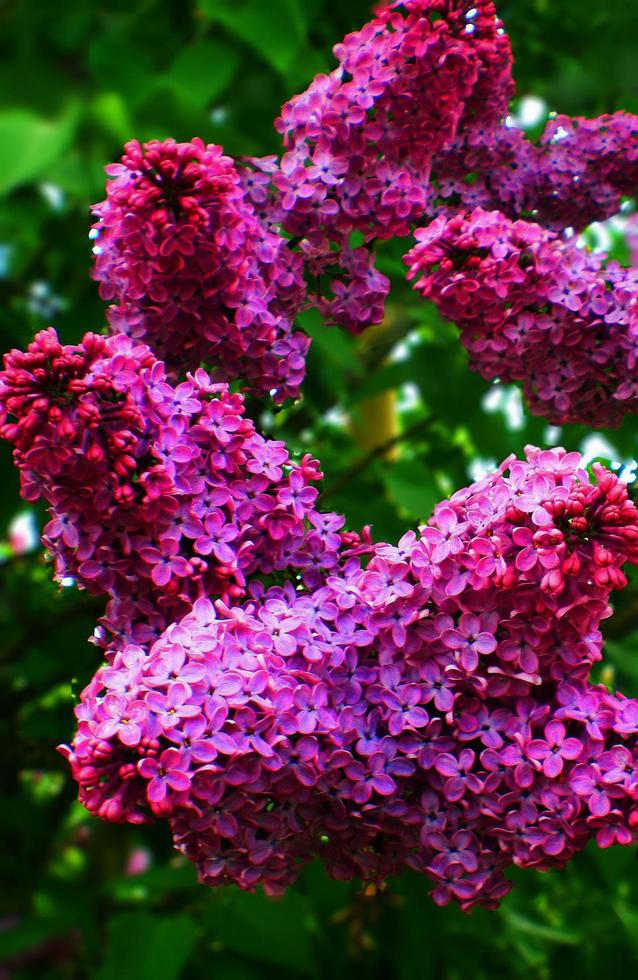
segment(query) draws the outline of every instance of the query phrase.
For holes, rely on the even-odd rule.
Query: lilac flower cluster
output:
[[[104,298],[115,301],[108,314],[112,327],[148,343],[169,367],[193,369],[205,360],[222,380],[242,379],[262,394],[273,391],[278,402],[298,394],[308,340],[291,325],[305,298],[302,268],[317,281],[319,305],[327,320],[357,332],[381,320],[390,280],[377,270],[370,240],[408,234],[412,224],[427,212],[432,156],[450,142],[459,127],[479,113],[487,124],[504,116],[512,90],[510,49],[491,0],[477,0],[475,8],[457,0],[406,0],[381,9],[373,20],[334,48],[340,65],[328,76],[317,76],[306,92],[287,103],[275,125],[284,136],[283,158],[249,159],[238,169],[220,147],[171,141],[127,144],[121,163],[106,168],[111,177],[105,201],[95,207],[95,275]],[[362,233],[367,246],[351,247],[352,232]],[[376,296],[366,309],[360,298],[372,290]]]
[[[600,427],[618,425],[625,413],[638,411],[638,385],[635,380],[638,357],[638,270],[626,269],[532,223],[508,220],[500,212],[476,209],[470,214],[460,212],[448,220],[442,215],[416,234],[418,244],[405,256],[410,268],[408,275],[422,295],[432,300],[441,313],[459,327],[462,341],[470,355],[470,364],[487,379],[523,382],[525,395],[532,411],[554,423],[583,422]]]
[[[90,682],[77,709],[78,731],[72,746],[65,748],[86,807],[108,820],[141,822],[167,817],[178,848],[197,864],[201,881],[214,886],[231,882],[277,895],[293,882],[303,862],[319,855],[334,877],[378,880],[409,866],[431,877],[435,902],[494,907],[510,887],[503,874],[509,865],[546,869],[562,865],[594,836],[601,846],[632,841],[638,818],[638,703],[587,682],[589,670],[601,656],[600,622],[607,614],[610,591],[624,586],[623,562],[638,562],[638,512],[618,478],[601,468],[591,484],[577,453],[528,449],[526,461],[507,459],[495,474],[439,504],[429,525],[405,535],[397,545],[381,544],[365,569],[355,557],[314,591],[253,583],[247,602],[233,608],[201,598],[182,621],[169,626],[148,654],[129,644]]]
[[[79,346],[61,346],[53,329],[39,333],[26,352],[8,353],[0,380],[0,434],[15,446],[14,459],[21,472],[22,494],[29,501],[45,498],[52,516],[43,533],[44,544],[54,556],[57,579],[73,576],[84,589],[108,597],[104,640],[114,648],[126,642],[148,643],[185,613],[199,596],[220,596],[230,601],[244,596],[248,577],[296,570],[312,588],[338,569],[342,551],[359,543],[357,535],[341,533],[344,518],[315,510],[318,491],[313,485],[321,476],[317,461],[308,455],[295,465],[282,442],[264,439],[245,415],[243,397],[212,381],[201,368],[176,387],[168,382],[164,366],[147,347],[119,334],[106,337],[87,334]]]
[[[309,455],[294,464],[284,444],[260,436],[229,380],[279,401],[298,395],[309,340],[293,327],[303,304],[316,304],[327,321],[357,332],[381,320],[390,282],[375,266],[374,241],[406,236],[423,217],[434,219],[407,257],[416,287],[458,325],[474,366],[488,378],[523,381],[530,405],[551,420],[613,424],[638,407],[635,379],[638,275],[584,251],[554,231],[609,215],[638,181],[638,123],[625,113],[592,121],[555,117],[537,147],[504,123],[512,87],[510,46],[490,0],[398,0],[335,48],[339,66],[285,105],[276,124],[285,144],[284,157],[234,162],[203,141],[129,143],[95,212],[95,277],[108,301],[112,337],[88,334],[78,346],[62,346],[53,330],[40,332],[26,353],[11,351],[0,374],[0,435],[13,444],[26,500],[45,499],[52,516],[43,533],[57,573],[109,601],[98,632],[108,657],[80,698],[77,737],[64,749],[88,810],[114,822],[167,818],[177,847],[196,863],[202,882],[282,893],[305,862],[319,855],[334,877],[379,880],[408,866],[430,876],[435,902],[494,907],[510,887],[503,874],[511,864],[542,869],[563,865],[593,837],[602,846],[633,841],[638,825],[638,703],[590,682],[611,590],[625,587],[624,562],[638,563],[638,511],[616,476],[599,467],[592,483],[577,454],[528,448],[525,460],[507,459],[497,473],[438,504],[430,523],[391,546],[343,530],[343,517],[316,510],[319,464]],[[516,220],[531,211],[538,223]]]
[[[99,219],[92,229],[96,259],[94,271],[103,298],[114,302],[109,311],[110,327],[149,344],[170,369],[196,369],[204,360],[220,381],[243,379],[247,387],[262,395],[272,393],[276,402],[298,396],[309,339],[292,328],[305,297],[301,258],[288,248],[285,240],[259,219],[245,193],[237,169],[220,147],[195,139],[189,143],[164,142],[128,143],[121,163],[106,167],[113,179],[107,183],[107,199],[93,210]]]
[[[376,266],[375,241],[409,235],[418,222],[478,207],[500,211],[513,221],[524,216],[558,231],[610,216],[638,184],[638,118],[623,112],[590,120],[553,115],[537,145],[506,124],[508,103],[514,91],[510,44],[490,0],[399,0],[381,8],[370,22],[334,47],[338,65],[329,75],[317,75],[306,91],[286,103],[275,125],[284,139],[283,157],[248,158],[237,166],[218,146],[171,141],[127,144],[122,162],[111,167],[106,200],[95,208],[95,274],[105,298],[114,301],[109,313],[112,328],[149,344],[170,370],[194,369],[204,361],[219,381],[241,381],[259,395],[272,394],[276,402],[298,396],[310,338],[294,330],[294,319],[304,306],[316,305],[327,322],[357,333],[382,320],[390,282]],[[547,410],[581,422],[599,421],[606,410],[597,411],[599,388],[617,390],[600,377],[598,356],[578,355],[573,340],[582,334],[582,322],[567,307],[561,356],[575,363],[550,370],[549,389],[537,394],[536,364],[525,356],[538,337],[512,344],[504,331],[499,340],[510,347],[511,377],[524,381],[535,411]],[[568,280],[581,261],[574,248],[555,247],[554,260],[564,257],[565,267],[556,275]],[[562,373],[568,374],[568,408],[552,405],[551,388]],[[611,371],[621,390],[634,365],[630,357]],[[611,408],[614,419],[635,408],[626,392]],[[608,340],[603,345],[613,358],[623,347]],[[623,289],[619,273],[614,272],[613,292]],[[622,330],[610,309],[604,320]]]
[[[479,110],[489,120],[504,114],[511,91],[511,52],[490,0],[480,0],[471,11],[468,4],[447,0],[407,0],[382,8],[372,21],[334,47],[339,66],[329,75],[318,75],[306,91],[286,103],[275,125],[285,140],[282,159],[249,160],[246,182],[256,208],[301,243],[308,272],[319,281],[320,307],[328,320],[356,332],[381,321],[390,281],[376,270],[372,240],[408,235],[412,224],[427,212],[432,156],[452,139],[464,119]],[[367,243],[353,252],[349,244],[354,231]],[[366,306],[360,300],[372,289],[374,301]]]
[[[271,159],[267,165],[276,192],[270,214],[287,230],[319,248],[319,265],[345,253],[347,237],[354,229],[370,240],[407,235],[420,215],[453,217],[462,208],[500,209],[513,220],[525,215],[552,229],[579,228],[612,215],[620,206],[622,195],[633,193],[638,185],[638,118],[624,112],[589,120],[552,115],[538,146],[506,124],[507,102],[513,91],[509,43],[491,4],[420,2],[396,3],[382,10],[374,20],[334,49],[340,64],[330,76],[319,76],[304,93],[287,103],[277,124],[287,148],[278,171]],[[335,316],[330,301],[323,303],[328,320],[358,331],[382,316],[384,295],[375,288],[370,319],[361,316],[357,293],[338,281],[341,316]],[[596,387],[596,362],[584,359],[573,366],[583,379],[583,391]],[[576,421],[592,421],[589,401],[580,406],[578,391],[570,401]],[[513,350],[510,355],[521,364],[528,389],[536,389],[536,379],[524,373],[528,361]],[[567,250],[563,277],[573,276],[574,249]],[[615,406],[617,417],[635,408],[622,394],[623,404]],[[633,371],[632,359],[618,370],[624,377]],[[576,337],[579,323],[569,331]]]
[[[569,228],[580,230],[592,222],[609,218],[619,210],[623,196],[632,196],[638,187],[638,117],[623,111],[589,120],[552,114],[538,144],[529,141],[520,130],[484,120],[480,114],[459,132],[453,141],[437,155],[433,165],[437,186],[433,212],[453,213],[460,208],[471,209],[478,206],[502,211],[513,219],[528,215],[542,225],[557,230]]]
[[[468,17],[465,4],[443,0],[410,0],[385,7],[361,31],[350,34],[334,48],[339,65],[329,76],[318,75],[305,92],[288,101],[275,125],[284,138],[285,153],[272,181],[278,192],[278,218],[289,233],[321,242],[327,233],[337,237],[358,230],[368,238],[387,238],[408,235],[411,223],[422,215],[427,201],[432,156],[453,138],[462,119],[479,108],[490,120],[504,113],[511,90],[511,57],[506,36],[497,34],[499,25],[492,2],[480,2]]]

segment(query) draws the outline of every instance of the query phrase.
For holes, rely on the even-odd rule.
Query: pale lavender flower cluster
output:
[[[434,302],[440,312],[460,328],[462,342],[470,354],[470,365],[488,379],[523,382],[524,393],[532,411],[554,423],[583,422],[599,427],[618,425],[627,412],[638,412],[638,385],[635,378],[638,361],[638,269],[624,269],[601,254],[591,253],[555,234],[529,222],[509,220],[497,211],[474,210],[471,214],[460,212],[448,220],[442,215],[416,234],[418,244],[405,256],[417,291]]]
[[[589,670],[601,656],[600,622],[609,612],[609,592],[624,585],[623,562],[638,561],[638,512],[618,478],[601,468],[591,484],[576,452],[528,450],[526,460],[507,459],[495,474],[439,504],[429,525],[405,535],[397,545],[380,544],[366,568],[354,557],[315,590],[252,584],[248,601],[233,608],[201,598],[183,620],[170,626],[147,655],[129,644],[93,678],[77,709],[78,731],[72,746],[65,748],[86,807],[108,820],[145,822],[154,816],[168,818],[177,848],[196,862],[201,881],[216,886],[230,882],[280,895],[308,859],[320,856],[333,876],[376,881],[410,866],[432,878],[435,902],[494,907],[510,887],[503,874],[510,864],[541,869],[562,865],[594,837],[601,846],[632,841],[638,817],[638,703],[587,682]]]

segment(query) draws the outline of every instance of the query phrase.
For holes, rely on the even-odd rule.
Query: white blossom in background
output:
[[[14,517],[9,525],[8,532],[8,538],[10,547],[13,553],[17,555],[26,554],[36,549],[39,544],[39,532],[33,511],[25,511],[19,513]]]
[[[522,397],[520,389],[514,385],[504,385],[496,383],[484,394],[482,401],[482,407],[489,414],[502,413],[508,430],[513,431],[519,431],[525,426],[525,421]]]
[[[550,446],[558,446],[562,437],[562,427],[550,425],[545,430],[543,437],[543,442]]]
[[[516,111],[509,115],[506,120],[506,125],[510,128],[518,128],[524,130],[532,129],[544,121],[548,115],[548,106],[544,99],[533,95],[520,98]]]
[[[397,409],[401,412],[407,412],[417,408],[422,404],[422,400],[420,390],[418,386],[412,382],[406,382],[400,386],[398,390],[397,405]]]
[[[481,480],[496,470],[498,466],[498,461],[494,458],[488,458],[476,457],[469,465],[467,471],[470,478],[476,482]]]

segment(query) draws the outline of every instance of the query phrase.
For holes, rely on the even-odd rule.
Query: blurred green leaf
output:
[[[120,901],[125,902],[136,900],[139,895],[143,894],[148,901],[156,902],[175,892],[193,888],[197,885],[195,866],[190,862],[185,862],[178,866],[157,867],[136,875],[124,875],[109,882],[107,886],[107,891]]]
[[[392,389],[413,378],[413,366],[409,359],[405,361],[386,363],[380,369],[365,377],[361,383],[354,389],[350,400],[354,403],[378,393]]]
[[[390,495],[399,509],[407,516],[417,521],[424,521],[430,516],[434,506],[440,497],[440,490],[436,483],[434,475],[428,468],[418,461],[402,461],[392,465],[388,464],[383,473],[384,482]]]
[[[141,911],[120,914],[112,918],[108,925],[108,938],[104,962],[95,974],[96,980],[159,980],[175,980],[180,976],[195,942],[198,929],[187,915],[155,915]]]
[[[514,910],[506,908],[504,912],[505,919],[514,931],[539,940],[565,945],[574,946],[583,940],[580,933],[570,930],[555,928],[526,916],[522,915]]]
[[[123,25],[112,19],[109,24],[109,28],[92,38],[86,56],[86,62],[97,84],[107,90],[115,88],[125,96],[130,105],[144,98],[154,82],[155,71],[152,59],[153,49],[149,46],[136,45],[134,40],[122,32]]]
[[[276,70],[284,73],[291,66],[296,54],[304,40],[306,28],[302,0],[282,0],[278,4],[266,3],[262,0],[200,0],[201,10],[213,21],[221,24],[237,37],[252,47]]]
[[[272,900],[262,893],[252,894],[234,891],[225,893],[220,902],[209,906],[204,911],[205,919],[219,937],[224,947],[278,966],[296,969],[306,975],[317,976],[316,964],[310,940],[309,927],[312,923],[312,911],[308,899],[291,890],[282,899]]]
[[[56,933],[60,927],[60,923],[56,921],[50,922],[44,922],[34,918],[23,922],[13,928],[9,928],[0,933],[0,960],[5,961],[19,954],[24,950],[35,947]]]
[[[69,144],[73,136],[78,116],[76,109],[71,109],[57,121],[45,119],[28,110],[20,109],[13,109],[0,112],[0,194],[5,194],[14,188],[46,173],[47,168],[52,164]]]
[[[134,131],[134,126],[125,100],[120,93],[112,91],[105,91],[97,94],[91,105],[91,116],[105,131],[121,142],[127,141]]]
[[[239,64],[239,58],[236,52],[227,45],[214,41],[203,40],[180,51],[166,75],[159,80],[159,84],[168,84],[186,99],[203,108],[226,88],[233,76]]]
[[[638,905],[619,900],[613,903],[613,908],[626,930],[628,940],[636,953],[638,953]]]
[[[358,369],[352,336],[336,328],[326,328],[317,310],[310,310],[299,316],[298,320],[304,331],[312,338],[313,346],[319,349],[324,357],[343,371],[350,371]]]

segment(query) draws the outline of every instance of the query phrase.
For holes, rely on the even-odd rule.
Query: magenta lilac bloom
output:
[[[431,522],[395,545],[379,544],[366,567],[354,556],[315,589],[250,583],[247,600],[233,607],[201,597],[182,620],[169,626],[147,654],[128,643],[86,688],[77,709],[78,731],[72,746],[65,748],[86,807],[107,820],[139,822],[167,818],[177,847],[197,864],[201,881],[214,887],[231,882],[277,895],[293,883],[303,863],[318,856],[334,877],[377,881],[410,866],[431,878],[435,902],[494,907],[511,887],[503,874],[511,864],[542,870],[562,866],[593,837],[603,846],[633,841],[638,815],[638,703],[588,682],[589,669],[601,656],[600,621],[609,614],[609,594],[626,583],[622,564],[638,561],[638,511],[616,477],[600,467],[592,484],[576,453],[529,449],[525,460],[506,459],[498,472],[438,505]],[[526,530],[545,561],[518,561],[530,546]],[[443,529],[448,533],[449,549],[440,549]]]
[[[531,238],[544,240],[543,256],[516,283],[516,304],[525,314],[511,324],[510,294],[497,297],[509,323],[493,322],[495,298],[484,288],[487,310],[474,311],[479,325],[460,323],[474,366],[486,376],[522,381],[531,409],[557,422],[572,421],[605,427],[636,411],[635,339],[627,321],[633,307],[634,275],[602,263],[563,239],[562,232],[611,216],[638,186],[638,118],[622,112],[592,120],[552,115],[538,144],[508,125],[508,104],[514,92],[510,44],[491,0],[402,0],[382,7],[370,22],[334,47],[338,65],[284,105],[275,125],[283,140],[283,155],[232,162],[219,146],[170,141],[127,144],[121,163],[110,166],[106,200],[94,208],[95,276],[109,308],[110,327],[148,344],[172,373],[205,365],[216,381],[241,381],[246,389],[279,402],[299,396],[310,338],[294,327],[297,314],[315,305],[328,323],[358,333],[382,321],[390,283],[377,261],[377,242],[410,235],[427,220],[458,222],[461,212],[480,208],[513,223],[526,217]],[[474,288],[470,267],[454,266],[457,287],[466,295]],[[517,228],[509,237],[528,263],[526,233]],[[549,297],[535,287],[548,271],[554,285]],[[555,355],[545,368],[538,360],[548,342]]]
[[[476,209],[470,213],[461,212],[447,220],[443,215],[416,233],[417,245],[405,256],[416,290],[435,303],[441,314],[458,326],[472,366],[486,378],[521,382],[531,411],[558,425],[572,421],[600,427],[619,425],[625,413],[638,411],[638,385],[635,378],[638,361],[638,271],[607,261],[604,255],[591,253],[552,232],[525,221],[511,221],[498,212]]]
[[[69,576],[107,604],[95,635],[106,659],[79,699],[75,739],[63,748],[88,811],[113,822],[168,821],[176,847],[196,864],[201,882],[282,894],[309,859],[320,858],[335,878],[378,881],[409,867],[429,877],[435,902],[494,908],[509,890],[508,867],[560,868],[593,838],[603,847],[638,839],[638,702],[590,681],[591,667],[602,658],[601,622],[610,615],[610,594],[626,585],[624,564],[638,564],[638,511],[621,480],[600,466],[590,478],[578,453],[527,447],[525,459],[508,458],[492,475],[437,504],[430,522],[390,545],[344,529],[344,517],[317,509],[319,463],[309,454],[293,461],[284,442],[261,437],[233,383],[278,403],[299,396],[309,339],[294,327],[299,313],[315,306],[327,322],[357,333],[382,320],[389,287],[376,244],[416,233],[408,277],[458,327],[472,364],[486,378],[521,382],[532,410],[550,421],[613,425],[638,408],[638,274],[578,247],[567,232],[612,214],[638,183],[638,121],[624,112],[592,120],[552,117],[537,145],[505,122],[513,88],[510,44],[490,0],[398,0],[336,46],[337,67],[286,103],[276,124],[284,155],[236,162],[202,140],[130,142],[110,173],[106,200],[94,208],[95,278],[109,304],[110,336],[87,333],[80,344],[63,346],[52,328],[38,333],[26,352],[10,351],[0,374],[0,435],[12,444],[25,499],[45,501],[51,516],[43,535],[59,580]]]
[[[103,298],[113,302],[108,314],[112,329],[148,343],[169,368],[195,369],[205,360],[218,380],[242,379],[247,387],[262,395],[272,392],[276,401],[298,396],[305,371],[305,356],[309,341],[303,333],[293,331],[293,322],[305,299],[301,259],[288,248],[286,241],[259,219],[245,194],[237,168],[219,147],[195,139],[189,143],[151,141],[143,146],[134,141],[127,144],[121,163],[110,166],[106,200],[93,209],[98,221],[93,227],[96,278]]]
[[[0,434],[15,446],[14,459],[20,470],[23,496],[31,502],[44,497],[51,515],[42,539],[54,558],[57,579],[72,575],[83,588],[109,599],[99,638],[111,648],[129,641],[146,644],[187,611],[200,595],[236,600],[244,595],[248,578],[295,570],[312,587],[337,570],[345,552],[360,543],[356,534],[342,532],[343,517],[316,511],[320,465],[309,455],[293,464],[283,442],[264,439],[245,415],[243,396],[215,383],[200,369],[175,386],[168,380],[164,366],[145,345],[118,334],[107,337],[88,334],[78,346],[61,346],[54,330],[40,331],[26,353],[15,351],[5,356],[5,370],[0,373]]]

